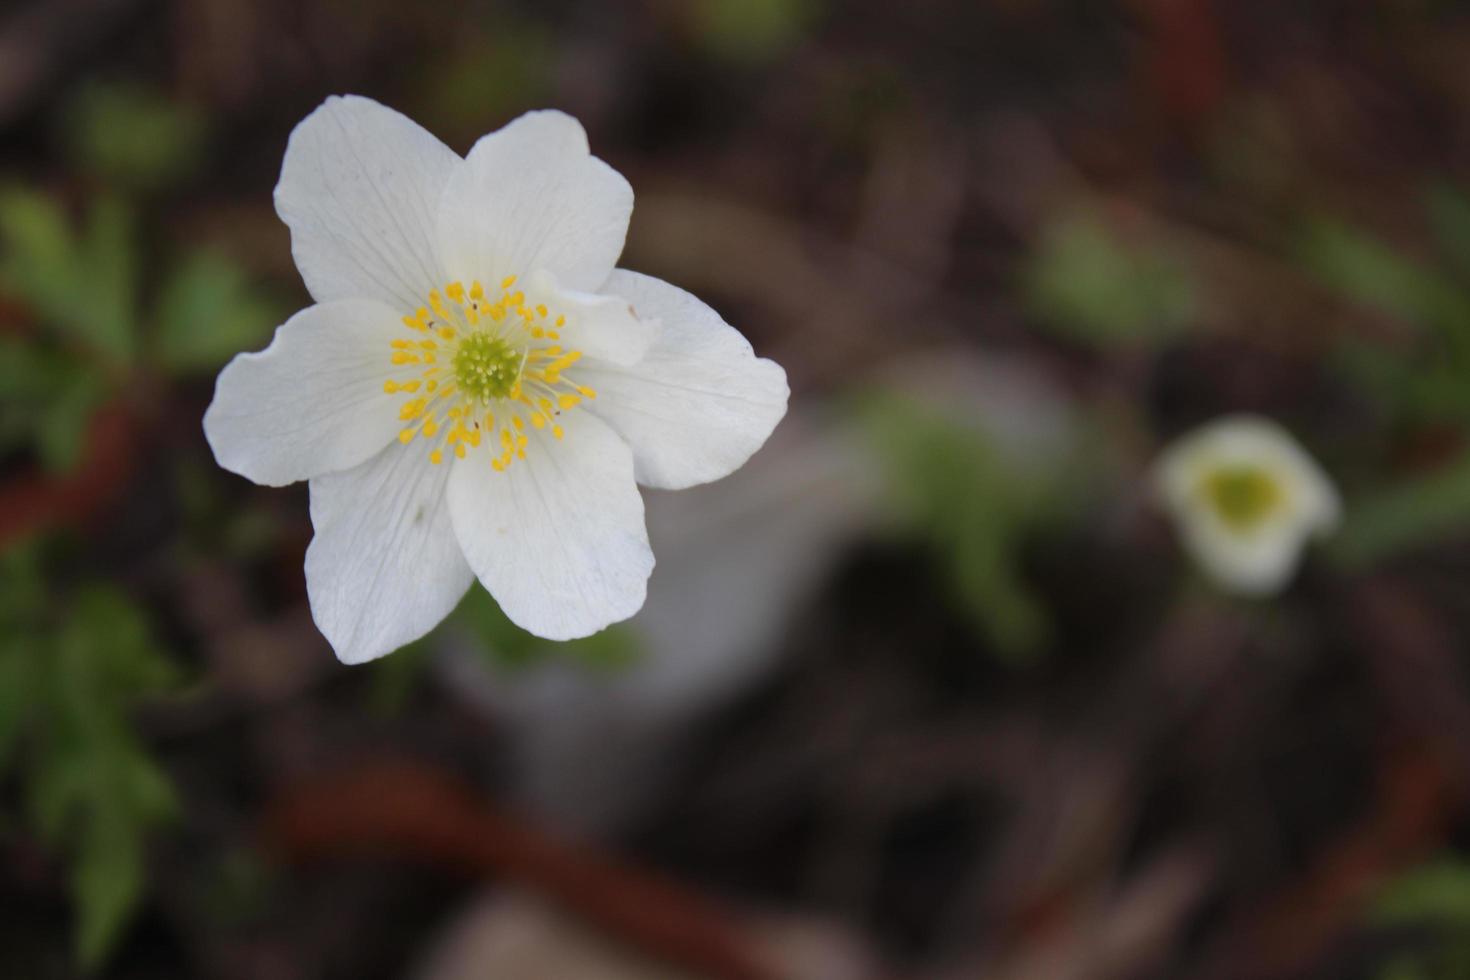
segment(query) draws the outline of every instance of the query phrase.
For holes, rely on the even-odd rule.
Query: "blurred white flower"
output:
[[[1267,595],[1280,591],[1292,577],[1307,541],[1329,534],[1338,524],[1341,506],[1336,489],[1318,465],[1281,426],[1264,418],[1242,415],[1221,418],[1177,440],[1165,450],[1156,466],[1156,487],[1189,552],[1210,577],[1227,590],[1248,595]]]
[[[514,623],[549,640],[586,636],[640,609],[653,563],[637,484],[675,490],[726,476],[761,446],[785,412],[788,390],[783,369],[754,355],[747,341],[698,298],[656,279],[616,268],[634,202],[627,180],[591,154],[579,122],[555,110],[530,113],[481,139],[463,159],[411,120],[366,98],[332,97],[296,127],[289,142],[274,203],[292,234],[293,255],[316,304],[290,318],[265,351],[237,356],[222,372],[203,426],[220,465],[266,486],[309,480],[314,539],[305,556],[313,619],[345,663],[369,661],[421,636],[444,619],[477,576]]]

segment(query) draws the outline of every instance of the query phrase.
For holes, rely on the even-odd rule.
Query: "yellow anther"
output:
[[[436,449],[431,452],[429,457],[432,464],[438,465],[438,464],[442,463],[443,456],[441,451]]]
[[[429,293],[429,302],[431,307],[441,320],[447,321],[449,317],[447,310],[443,303],[442,297],[438,291],[434,290]]]
[[[416,418],[423,412],[425,405],[424,399],[417,399],[404,404],[400,410],[400,420],[410,420]]]
[[[597,394],[595,390],[589,387],[580,385],[575,388],[583,397],[592,400],[596,398]]]
[[[501,440],[502,446],[508,450],[513,446],[512,434],[508,428],[501,428]]]
[[[400,430],[398,437],[400,442],[404,444],[411,442],[415,435],[415,430],[411,428]]]
[[[445,287],[445,292],[451,299],[457,303],[462,303],[465,297],[465,290],[463,286],[460,282],[456,281],[449,284]]]
[[[455,329],[445,326],[438,331],[439,336],[444,340],[447,341],[453,340],[456,335]]]
[[[564,429],[559,425],[554,425],[552,428],[552,433],[556,439],[561,440],[564,435]]]
[[[528,444],[528,437],[524,435],[520,435],[517,439],[516,443],[518,450],[524,450]],[[522,454],[522,458],[524,458]]]
[[[412,317],[405,315],[402,319],[403,324],[411,330],[420,331],[424,330],[425,326]]]
[[[485,298],[484,288],[479,281],[473,281],[471,287],[469,294],[472,300],[480,301]]]
[[[402,350],[409,349],[413,346],[411,341],[400,339],[395,339],[390,342],[392,348]]]
[[[548,308],[543,304],[538,304],[535,308],[538,316],[543,318],[548,315]]]
[[[519,416],[514,416],[512,419],[513,424],[518,432],[524,430],[524,424],[522,420]]]
[[[390,379],[384,381],[383,389],[386,394],[392,394],[396,393],[401,389],[398,383]]]
[[[435,380],[428,380],[426,387],[426,392],[434,392],[438,386],[439,382]]]
[[[550,399],[545,397],[539,398],[537,403],[543,412],[550,414],[553,410],[553,405]]]
[[[524,293],[521,291],[517,291],[506,300],[512,306],[518,308],[523,306],[525,299]]]
[[[438,346],[436,342],[432,340],[424,340],[419,343],[419,345],[422,349],[432,351],[437,350]]]
[[[501,289],[506,290],[510,289],[510,287],[514,285],[517,280],[516,275],[510,275],[501,281]]]
[[[576,406],[581,401],[580,396],[569,393],[559,394],[558,401],[559,406],[563,409],[569,409]]]
[[[555,321],[555,326],[559,328],[564,327],[566,320],[564,315],[559,315]]]
[[[484,426],[487,431],[495,429],[495,417],[493,413],[487,412],[484,417]]]
[[[420,357],[406,351],[397,351],[393,353],[391,360],[393,364],[400,365],[410,363],[420,363]]]
[[[412,393],[417,391],[420,387],[422,381],[415,379],[408,382],[403,383],[399,386],[399,390]]]
[[[462,442],[455,446],[455,450],[454,450],[456,457],[461,459],[465,458],[467,450],[465,444]]]
[[[423,434],[427,437],[432,437],[438,432],[439,428],[438,424],[434,419],[430,418],[423,426]]]
[[[537,429],[541,429],[545,427],[547,421],[545,416],[539,412],[533,412],[530,417],[530,420],[533,426]]]
[[[545,336],[549,339],[556,340],[560,340],[560,334],[555,331],[546,331]]]

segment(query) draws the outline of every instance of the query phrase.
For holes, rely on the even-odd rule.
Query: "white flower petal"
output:
[[[542,270],[531,276],[528,294],[547,305],[553,317],[565,317],[565,322],[556,328],[564,349],[580,351],[582,355],[620,365],[633,365],[645,356],[657,332],[657,320],[642,317],[626,297],[563,289],[551,273]]]
[[[397,405],[383,393],[383,385],[392,370],[390,341],[403,333],[396,312],[377,301],[357,299],[321,304],[302,310],[277,329],[271,344],[263,352],[238,354],[219,375],[213,400],[204,417],[204,430],[219,465],[260,484],[278,486],[355,466],[367,459],[393,438],[399,426]]]
[[[1268,419],[1238,414],[1219,419],[1179,439],[1160,456],[1155,475],[1157,489],[1191,555],[1210,576],[1230,590],[1247,595],[1267,595],[1280,591],[1293,575],[1307,541],[1324,536],[1337,526],[1342,506],[1331,480],[1285,429]],[[1279,489],[1280,503],[1250,526],[1241,527],[1228,521],[1203,489],[1213,473],[1242,468],[1260,471]]]
[[[447,492],[456,536],[472,568],[512,622],[541,637],[558,641],[586,636],[636,613],[643,603],[654,562],[645,527],[643,503],[634,479],[631,452],[612,430],[594,416],[580,411],[565,418],[565,439],[557,441],[545,430],[527,429],[530,440],[525,459],[516,461],[504,472],[494,471],[483,453],[455,462]]]
[[[290,138],[275,195],[276,211],[291,229],[293,256],[310,293],[319,302],[355,297],[373,297],[391,305],[402,315],[420,307],[429,290],[446,283],[436,235],[437,208],[444,186],[464,162],[439,140],[404,115],[359,96],[333,97],[297,125]]]
[[[311,480],[311,517],[316,533],[306,553],[305,571],[313,618],[343,663],[356,664],[380,657],[426,634],[452,611],[474,579],[461,552],[450,521],[445,492],[451,466],[430,464],[422,444],[401,445],[396,442],[356,469]]]
[[[708,306],[687,292],[649,276],[618,269],[603,288],[632,302],[640,318],[659,322],[654,340],[643,360],[627,368],[587,362],[575,372],[578,382],[592,387],[598,395],[587,407],[608,421],[633,448],[638,482],[672,490],[718,479],[738,468],[763,444],[786,411],[789,391],[784,370],[773,362],[755,357],[748,341]]]
[[[553,273],[566,289],[590,291],[601,285],[621,254],[633,204],[633,191],[623,176],[590,154],[585,133],[576,119],[554,110],[524,114],[500,130],[482,137],[450,178],[439,208],[439,234],[450,277],[467,282],[478,279],[488,287],[504,275],[525,276],[542,269]]]

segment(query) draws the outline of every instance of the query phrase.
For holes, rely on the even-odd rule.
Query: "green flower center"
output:
[[[1267,518],[1283,501],[1283,490],[1272,474],[1261,468],[1253,466],[1232,466],[1217,469],[1205,478],[1202,489],[1207,499],[1228,525],[1238,531],[1248,530]]]
[[[509,396],[519,381],[525,356],[505,340],[488,332],[476,332],[463,336],[453,357],[453,367],[458,388],[471,398],[486,403]]]

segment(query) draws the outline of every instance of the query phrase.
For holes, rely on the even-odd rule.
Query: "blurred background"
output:
[[[21,978],[818,978],[1103,978],[1451,980],[1470,969],[1470,11],[1450,0],[694,0],[401,3],[390,0],[8,0],[0,25],[0,975]],[[364,93],[411,115],[459,151],[530,107],[569,110],[638,194],[624,265],[692,289],[789,371],[792,408],[768,446],[729,480],[679,494],[645,493],[658,564],[641,614],[589,640],[550,646],[514,629],[480,588],[425,640],[366,667],[341,667],[309,619],[301,562],[311,533],[305,487],[261,489],[216,467],[199,426],[219,368],[308,301],[270,199],[290,129],[330,93]],[[1248,601],[1225,595],[1193,566],[1149,489],[1152,461],[1180,433],[1235,411],[1267,415],[1290,429],[1340,487],[1345,519],[1281,595]]]

